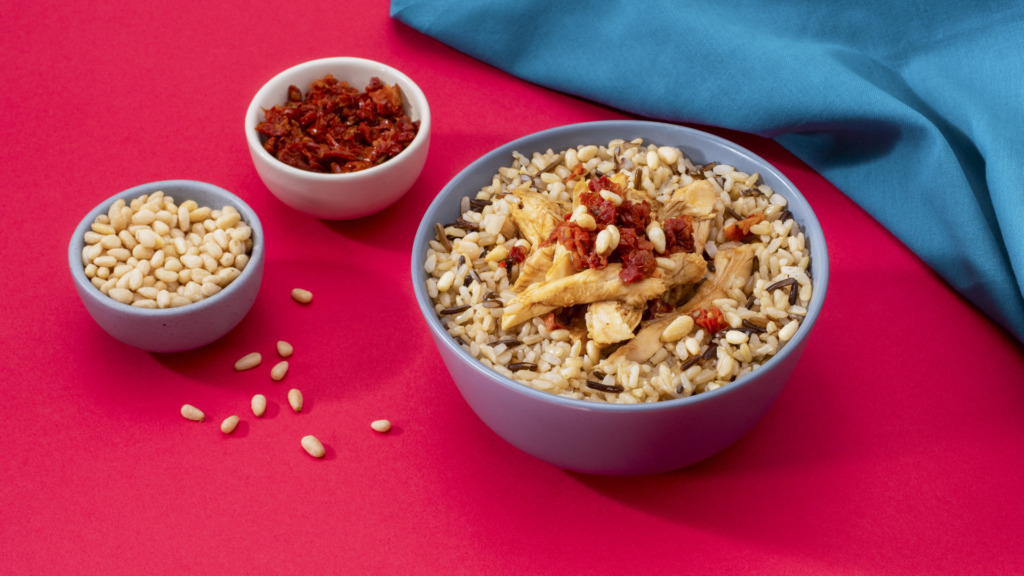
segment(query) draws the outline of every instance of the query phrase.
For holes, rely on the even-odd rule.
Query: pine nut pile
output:
[[[187,200],[178,205],[173,198],[160,191],[125,202],[122,198],[115,201],[105,214],[98,215],[85,235],[82,260],[86,276],[100,291],[119,302],[141,308],[160,309],[184,306],[215,295],[237,278],[247,265],[252,247],[252,231],[235,208],[228,206],[218,209],[198,206],[195,201]]]
[[[758,174],[748,174],[724,164],[695,165],[677,148],[636,141],[613,140],[606,145],[582,145],[558,152],[550,150],[527,157],[518,153],[473,195],[462,198],[460,210],[448,223],[437,223],[437,238],[431,241],[424,257],[427,290],[445,330],[471,355],[500,374],[537,389],[565,397],[612,403],[645,403],[679,398],[717,389],[758,368],[794,337],[813,294],[810,254],[803,231],[787,209],[788,201],[765,184]],[[590,324],[581,328],[584,304],[575,306],[575,323],[551,328],[540,316],[502,330],[507,315],[518,313],[524,289],[516,285],[521,272],[539,247],[526,238],[532,223],[519,222],[530,198],[542,206],[558,205],[558,218],[593,232],[597,253],[608,254],[621,240],[612,224],[599,232],[585,206],[575,205],[581,179],[604,177],[623,183],[621,196],[601,189],[601,198],[620,203],[627,197],[648,202],[654,215],[673,209],[701,215],[693,221],[703,234],[694,255],[707,270],[693,283],[671,288],[659,297],[669,310],[648,308],[627,341],[601,345],[587,335]],[[703,188],[705,213],[685,202],[673,207],[684,188]],[[654,225],[647,227],[647,239],[660,254],[665,245],[665,231]],[[658,274],[666,274],[678,265],[657,253]],[[526,254],[527,261],[508,259],[514,249]],[[700,314],[715,309],[715,324]],[[689,307],[703,297],[706,302],[692,313]]]

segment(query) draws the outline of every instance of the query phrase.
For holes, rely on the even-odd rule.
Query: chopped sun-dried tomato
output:
[[[695,323],[709,333],[714,334],[728,327],[728,323],[725,320],[722,311],[716,307],[699,308],[691,312],[690,316],[694,318]]]
[[[411,120],[402,109],[402,95],[397,85],[387,85],[374,76],[362,93],[348,84],[329,75],[311,83],[305,98],[297,86],[289,86],[287,103],[264,110],[265,120],[257,125],[257,131],[265,137],[264,148],[281,161],[291,166],[308,171],[330,173],[354,172],[375,166],[397,155],[411,143],[419,129],[419,122]]]
[[[550,332],[559,329],[566,329],[567,327],[568,319],[562,316],[565,316],[564,309],[560,309],[558,310],[554,310],[544,315],[543,319],[546,329]]]
[[[646,318],[654,318],[672,311],[676,308],[675,307],[667,303],[660,298],[655,298],[647,302]]]
[[[728,239],[732,241],[741,242],[750,235],[750,228],[755,225],[765,220],[765,214],[761,213],[754,213],[741,220],[726,227],[723,232]]]
[[[587,169],[583,163],[579,163],[574,167],[569,175],[564,180],[566,183],[577,178],[584,175],[587,171]]]
[[[498,264],[501,267],[509,268],[524,261],[527,255],[527,250],[518,244],[510,249],[507,257]]]
[[[599,194],[592,192],[585,192],[580,195],[579,200],[580,204],[586,206],[589,212],[594,218],[596,223],[600,225],[605,226],[615,223],[617,208],[613,202],[603,199]]]
[[[652,251],[644,250],[635,250],[623,255],[622,260],[623,265],[619,275],[620,279],[625,283],[630,283],[638,281],[649,276],[653,273],[657,266],[655,257]]]
[[[621,194],[621,187],[606,176],[599,176],[601,177],[591,179],[588,183],[588,188],[591,192],[598,193],[602,190],[607,190],[616,194]]]
[[[666,239],[666,253],[683,252],[692,253],[695,249],[693,235],[693,218],[687,215],[666,219],[662,224]]]

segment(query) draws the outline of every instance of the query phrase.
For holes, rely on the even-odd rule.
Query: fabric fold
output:
[[[1019,64],[1024,45],[1024,3],[974,2],[968,9],[954,1],[890,3],[879,0],[844,0],[825,4],[793,0],[771,3],[748,0],[699,4],[669,0],[604,3],[509,2],[501,0],[391,0],[392,17],[467,54],[530,82],[652,119],[717,126],[773,138],[859,204],[969,300],[1024,343],[1024,197],[1017,174],[1024,155],[1024,69]]]

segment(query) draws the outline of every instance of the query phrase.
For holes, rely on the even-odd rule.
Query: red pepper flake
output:
[[[694,318],[695,323],[709,333],[714,334],[730,326],[725,320],[722,311],[716,307],[709,308],[699,308],[691,312],[690,316]]]
[[[765,220],[765,214],[761,213],[754,213],[747,217],[726,227],[723,232],[727,238],[732,241],[740,242],[750,236],[750,228],[755,225]]]
[[[398,154],[412,142],[419,130],[419,122],[411,121],[402,108],[402,95],[397,85],[387,85],[374,76],[362,93],[345,82],[328,75],[311,83],[305,99],[297,86],[289,86],[287,103],[264,110],[265,120],[257,125],[257,131],[265,137],[264,148],[279,160],[293,167],[308,171],[326,173],[347,173],[366,169],[382,163]]]

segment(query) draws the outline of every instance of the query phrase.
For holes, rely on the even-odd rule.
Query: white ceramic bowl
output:
[[[70,272],[76,289],[86,309],[102,329],[121,342],[150,352],[177,352],[198,348],[214,342],[232,330],[245,316],[253,305],[261,283],[264,265],[264,235],[260,222],[252,208],[234,194],[211,184],[187,180],[171,180],[148,183],[125,190],[105,200],[88,213],[77,226],[70,240],[68,254]],[[86,276],[83,263],[84,235],[98,215],[107,213],[110,206],[119,198],[128,202],[144,194],[150,194],[161,190],[179,204],[186,200],[194,200],[201,206],[217,209],[227,205],[233,206],[252,230],[253,246],[249,254],[249,262],[238,277],[217,294],[197,302],[176,308],[156,309],[138,308],[118,302],[101,292]]]
[[[481,420],[505,440],[529,454],[562,468],[595,474],[630,475],[665,472],[693,464],[725,449],[755,427],[777,398],[795,367],[823,306],[828,282],[828,255],[822,229],[809,203],[785,176],[761,158],[735,144],[711,134],[676,125],[635,121],[609,121],[569,125],[540,132],[501,146],[471,164],[444,187],[426,211],[414,239],[411,268],[414,291],[429,332],[460,393]],[[534,389],[492,371],[460,347],[444,329],[426,289],[424,263],[428,242],[435,237],[435,223],[451,222],[459,213],[461,199],[488,185],[497,169],[509,163],[514,150],[528,157],[534,152],[565,149],[582,144],[602,144],[617,138],[628,140],[639,137],[650,143],[677,147],[696,163],[721,162],[748,173],[759,173],[766,183],[788,200],[788,208],[808,239],[815,292],[797,333],[780,352],[754,371],[721,388],[689,397],[646,404],[608,404],[565,398]]]
[[[421,172],[426,160],[430,140],[431,120],[428,103],[421,89],[405,74],[385,64],[360,58],[336,57],[306,62],[288,69],[275,76],[258,91],[250,104],[245,117],[246,138],[255,168],[266,186],[280,201],[293,208],[321,219],[353,219],[369,215],[390,206],[409,190]],[[265,150],[256,126],[265,119],[264,110],[286,103],[289,86],[296,85],[304,94],[312,82],[328,75],[347,82],[361,92],[373,76],[390,85],[398,84],[403,96],[403,107],[411,120],[420,122],[418,133],[408,147],[397,155],[379,165],[361,171],[341,174],[316,173],[295,168],[278,160]]]

